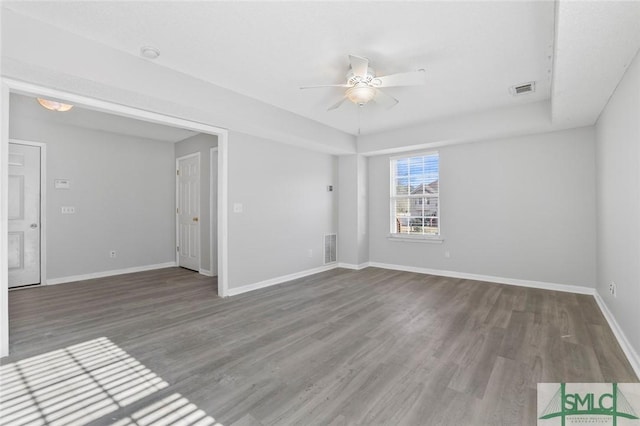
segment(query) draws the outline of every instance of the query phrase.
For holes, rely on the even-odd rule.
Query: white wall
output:
[[[389,231],[389,156],[370,157],[369,164],[370,261],[375,262],[522,280],[590,287],[595,286],[595,145],[593,128],[583,128],[538,135],[440,147],[441,173],[440,177],[442,244],[392,241],[387,238]],[[451,258],[444,258],[445,250],[450,252]]]
[[[211,173],[214,177],[214,183],[217,182],[217,160],[211,169],[210,154],[210,149],[217,146],[217,138],[215,135],[199,134],[178,142],[175,145],[175,155],[176,159],[189,154],[200,153],[200,224],[201,260],[200,264],[202,269],[214,275],[217,275],[217,241],[210,238],[212,230],[217,232],[217,211],[215,207],[217,206],[217,185],[211,186]],[[210,209],[210,201],[214,200],[214,208],[212,212]],[[214,224],[213,230],[210,224]]]
[[[323,266],[323,235],[337,231],[337,192],[327,192],[327,185],[337,185],[337,158],[331,155],[310,151],[236,132],[229,132],[229,288],[231,289]],[[242,203],[243,213],[234,213],[233,208],[236,203]],[[312,256],[308,257],[308,250],[312,250]]]
[[[640,56],[636,56],[599,119],[596,126],[597,146],[597,207],[598,267],[597,290],[636,352],[635,366],[640,366],[640,317],[639,313],[640,299]],[[616,283],[618,294],[615,298],[609,294],[608,286],[611,281]]]
[[[44,122],[12,114],[10,120],[10,138],[47,143],[47,280],[134,267],[160,264],[175,261],[175,161],[173,144]],[[71,179],[71,190],[55,190],[53,183],[56,178]],[[61,215],[61,206],[75,206],[75,215]],[[117,258],[109,258],[109,250],[117,250]]]

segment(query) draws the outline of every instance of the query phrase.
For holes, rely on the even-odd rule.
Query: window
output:
[[[412,157],[392,158],[390,163],[391,177],[391,222],[390,226],[392,234],[400,234],[428,236],[440,236],[439,193],[439,155],[436,151]]]

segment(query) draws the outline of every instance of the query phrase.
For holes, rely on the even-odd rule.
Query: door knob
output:
[[[193,222],[198,222],[199,218],[198,220],[198,217],[193,217]]]
[[[32,223],[30,226],[30,228],[34,229],[38,227],[39,226],[35,223]]]

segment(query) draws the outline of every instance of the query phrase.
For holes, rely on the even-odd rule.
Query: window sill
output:
[[[443,243],[444,239],[440,236],[411,235],[409,234],[389,234],[387,238],[388,240],[395,241],[409,242],[426,243],[439,244]]]

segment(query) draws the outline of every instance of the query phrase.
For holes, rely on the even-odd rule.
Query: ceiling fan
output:
[[[300,87],[303,89],[332,87],[341,87],[346,88],[345,94],[341,100],[328,108],[329,111],[336,109],[348,100],[361,107],[372,101],[377,103],[387,108],[395,106],[399,101],[395,98],[381,91],[380,88],[403,86],[407,86],[422,85],[426,83],[425,78],[425,70],[421,69],[417,71],[406,72],[377,77],[374,69],[370,67],[368,59],[353,55],[349,55],[350,69],[346,76],[346,83],[338,84]]]

